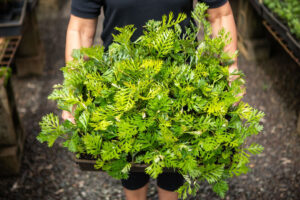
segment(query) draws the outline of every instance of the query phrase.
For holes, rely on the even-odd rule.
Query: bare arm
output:
[[[72,53],[73,49],[79,49],[82,47],[88,47],[92,46],[96,29],[97,22],[97,18],[93,19],[89,19],[81,18],[71,15],[67,31],[66,38],[65,57],[65,61],[68,62],[72,60]],[[65,120],[69,120],[73,123],[75,123],[74,117],[73,117],[71,113],[67,111],[63,111],[62,114],[62,118]]]
[[[212,30],[213,36],[216,36],[221,29],[224,28],[226,32],[229,32],[232,39],[230,45],[226,46],[225,51],[233,54],[237,49],[237,36],[236,27],[232,11],[229,2],[227,2],[222,6],[218,8],[208,9],[208,15],[209,15],[208,19],[210,22],[212,26]],[[229,67],[229,71],[232,72],[237,69],[238,69],[237,60],[238,59],[235,59],[235,63]],[[231,81],[236,77],[231,77]]]
[[[73,49],[78,49],[82,47],[88,47],[92,46],[96,29],[97,22],[97,18],[93,19],[89,19],[81,18],[71,15],[67,31],[66,42],[65,54],[65,58],[66,62],[67,62],[73,59],[71,57]]]

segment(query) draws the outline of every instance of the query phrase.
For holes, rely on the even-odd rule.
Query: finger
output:
[[[229,86],[231,86],[231,83],[238,78],[239,78],[239,75],[231,75],[230,77],[229,75],[228,83],[229,81]]]
[[[64,120],[68,120],[74,124],[75,124],[75,119],[71,113],[66,111],[65,110],[62,114],[62,119]]]
[[[76,124],[75,121],[76,120],[72,117],[73,118],[67,118],[67,121],[68,119],[71,123]]]
[[[74,124],[75,124],[75,119],[72,115],[68,113],[67,117],[66,115],[66,120],[68,120]]]
[[[239,105],[240,101],[239,101],[235,103],[234,102],[233,107],[237,107]]]
[[[68,113],[64,112],[62,114],[62,119],[64,120],[68,119],[69,115]]]

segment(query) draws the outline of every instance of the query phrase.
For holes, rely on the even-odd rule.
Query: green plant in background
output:
[[[291,33],[295,35],[299,40],[300,38],[300,1],[298,0],[263,0],[264,4],[273,12],[287,24],[290,29]]]
[[[0,80],[3,80],[4,85],[6,85],[11,75],[11,68],[7,67],[0,67]]]
[[[200,186],[198,182],[205,181],[213,185],[213,190],[223,198],[228,189],[227,178],[247,172],[250,154],[259,154],[264,148],[257,144],[245,145],[248,137],[261,131],[262,127],[259,122],[263,114],[242,101],[237,107],[232,106],[241,99],[237,95],[242,91],[241,87],[244,83],[241,72],[234,72],[241,76],[229,85],[228,80],[229,75],[228,67],[233,61],[233,57],[224,52],[224,47],[230,42],[229,35],[222,30],[218,37],[212,38],[210,24],[205,20],[207,7],[203,4],[197,4],[192,16],[196,22],[204,26],[204,40],[197,41],[197,35],[200,30],[191,21],[191,26],[183,33],[180,23],[186,18],[186,14],[180,14],[176,19],[171,12],[168,17],[164,16],[161,21],[149,20],[145,26],[143,35],[133,42],[130,40],[135,30],[134,25],[129,25],[122,28],[116,28],[120,33],[114,36],[114,41],[106,53],[102,47],[83,48],[73,52],[74,60],[62,69],[64,76],[63,85],[54,85],[54,91],[48,98],[56,101],[60,109],[73,112],[76,124],[66,121],[59,123],[59,117],[52,114],[45,115],[40,123],[41,131],[37,138],[41,142],[47,142],[50,148],[58,138],[63,138],[65,147],[79,156],[88,155],[97,161],[95,167],[102,169],[115,178],[127,178],[131,167],[133,163],[149,164],[145,171],[155,179],[166,168],[173,168],[182,174],[187,182],[178,190],[183,199],[189,194],[195,195]],[[89,60],[84,60],[83,56],[88,56]]]

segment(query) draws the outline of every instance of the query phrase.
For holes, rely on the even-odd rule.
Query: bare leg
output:
[[[177,192],[173,192],[171,191],[165,190],[159,187],[156,188],[158,188],[158,192],[159,198],[161,200],[178,200],[178,194]]]
[[[129,200],[146,200],[147,198],[147,192],[148,186],[149,184],[147,183],[146,185],[141,188],[140,188],[136,190],[129,190],[125,188],[123,188],[125,193],[126,199]]]

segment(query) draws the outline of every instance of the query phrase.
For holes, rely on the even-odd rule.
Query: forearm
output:
[[[237,34],[236,27],[232,11],[229,3],[227,2],[225,5],[220,8],[213,9],[209,9],[208,12],[209,16],[208,20],[210,21],[212,27],[212,31],[213,37],[217,36],[219,31],[224,27],[225,31],[229,33],[231,40],[230,44],[229,44],[225,47],[225,51],[231,54],[235,53],[237,49]],[[237,69],[237,58],[235,58],[235,63],[229,67],[229,71],[232,72]],[[218,9],[220,10],[215,10]]]
[[[66,38],[65,57],[65,61],[68,62],[72,60],[72,51],[75,49],[79,49],[82,47],[88,47],[92,46],[96,29],[97,19],[86,19],[77,17],[73,15],[71,15],[67,31]],[[62,113],[62,118],[65,120],[69,120],[73,123],[75,124],[75,120],[72,114],[74,111],[76,106],[74,105],[71,110],[67,111],[64,110]]]
[[[72,60],[72,53],[73,49],[80,49],[82,46],[82,41],[80,33],[77,31],[70,30],[68,29],[66,37],[65,57],[65,61],[68,62]]]
[[[95,19],[84,19],[78,18],[74,16],[71,16],[67,31],[66,38],[65,58],[66,62],[72,60],[72,53],[73,49],[79,49],[82,47],[89,47],[93,45],[93,43],[95,31],[97,20]]]

